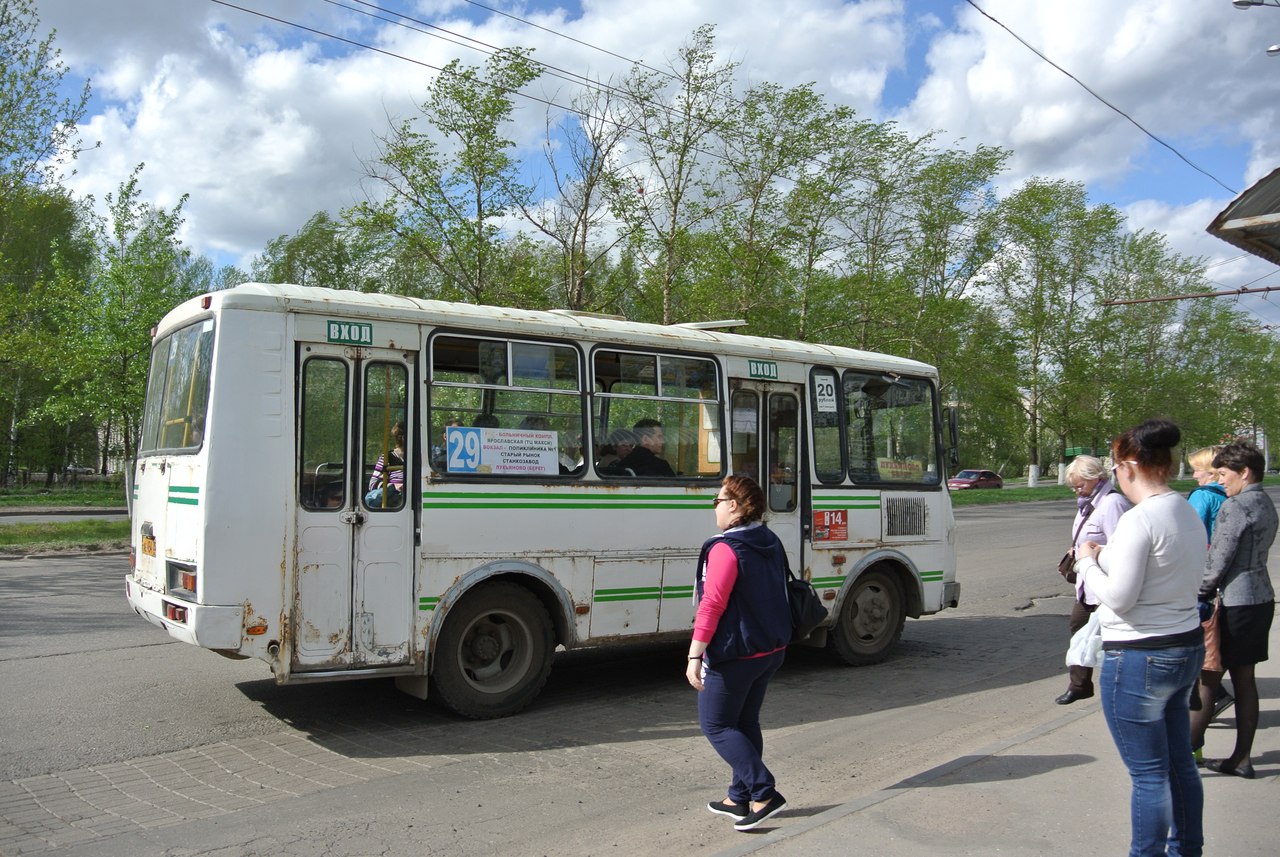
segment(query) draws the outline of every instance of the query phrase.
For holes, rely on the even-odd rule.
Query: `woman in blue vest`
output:
[[[782,543],[761,521],[766,501],[761,487],[749,477],[735,475],[725,478],[714,502],[717,526],[724,532],[704,543],[696,572],[697,610],[685,677],[698,692],[699,725],[715,750],[733,769],[726,799],[708,803],[711,812],[734,818],[736,830],[751,830],[787,806],[785,798],[776,790],[774,776],[762,760],[763,740],[759,716],[770,679],[782,664],[792,631],[786,586],[787,563]]]

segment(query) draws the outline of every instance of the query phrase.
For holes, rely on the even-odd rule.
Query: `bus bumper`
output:
[[[942,607],[948,607],[953,608],[958,607],[960,592],[960,582],[945,582],[943,588]]]
[[[166,597],[160,593],[139,586],[130,576],[126,576],[126,597],[133,610],[148,621],[166,631],[177,640],[209,649],[238,650],[242,642],[243,607],[239,606],[208,606]]]

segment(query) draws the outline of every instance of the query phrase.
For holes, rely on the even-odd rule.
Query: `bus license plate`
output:
[[[154,557],[156,554],[156,541],[154,536],[143,535],[142,540],[142,554]]]

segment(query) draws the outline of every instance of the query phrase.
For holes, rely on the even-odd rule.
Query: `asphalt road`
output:
[[[124,557],[0,560],[0,855],[282,855],[659,854],[714,853],[733,844],[733,833],[709,822],[704,802],[723,793],[727,771],[697,730],[694,694],[683,681],[684,644],[617,652],[575,652],[559,656],[545,692],[528,712],[502,721],[467,722],[397,692],[388,680],[277,688],[261,662],[228,660],[174,641],[127,610],[123,595]],[[1052,697],[1061,691],[1069,592],[1054,570],[1070,531],[1071,502],[959,509],[961,608],[908,623],[898,654],[880,666],[856,669],[838,666],[819,651],[795,650],[771,687],[765,713],[768,758],[797,816],[815,815],[1062,716]]]

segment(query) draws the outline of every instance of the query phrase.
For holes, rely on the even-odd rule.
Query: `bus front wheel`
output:
[[[830,629],[829,644],[840,659],[847,664],[860,666],[878,663],[884,660],[900,638],[905,622],[904,601],[900,585],[890,573],[876,568],[865,572],[855,581],[845,599],[837,621]]]
[[[498,582],[486,584],[469,593],[449,612],[437,643],[432,676],[436,695],[447,708],[462,716],[475,719],[486,719],[512,715],[530,704],[546,683],[550,671],[554,649],[550,616],[539,599],[527,590],[515,584]]]

